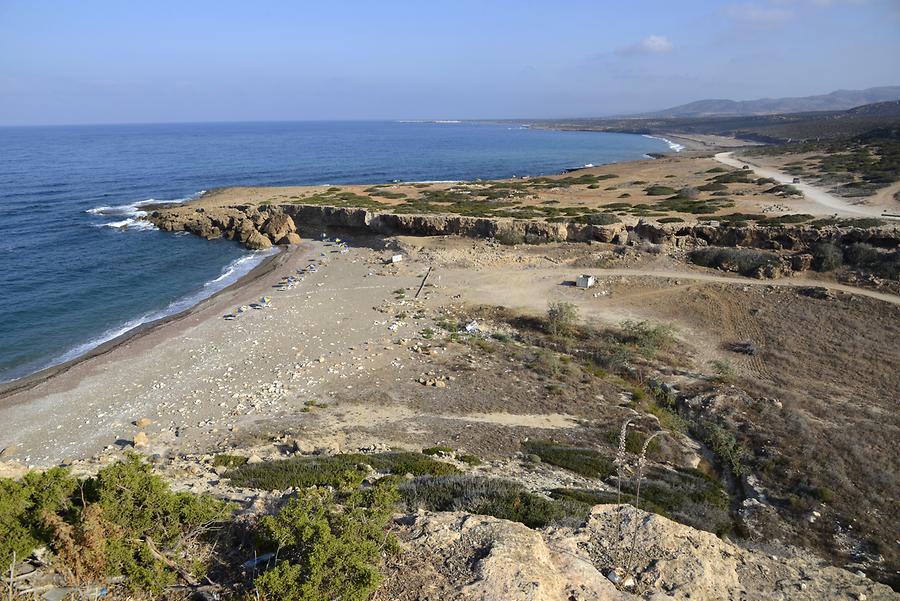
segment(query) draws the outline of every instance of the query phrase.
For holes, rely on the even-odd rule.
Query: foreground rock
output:
[[[900,599],[891,589],[839,568],[829,567],[807,557],[781,557],[750,551],[723,541],[716,536],[625,505],[597,505],[583,527],[532,530],[519,523],[463,513],[424,513],[401,520],[401,537],[405,539],[406,552],[388,576],[375,599],[492,599],[539,601],[654,599],[742,599],[795,600]],[[627,572],[616,587],[609,575],[616,567]]]

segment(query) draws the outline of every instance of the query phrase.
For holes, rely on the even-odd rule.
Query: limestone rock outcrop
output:
[[[425,236],[455,235],[478,238],[495,238],[513,243],[582,242],[591,241],[620,244],[643,241],[679,248],[703,246],[744,247],[789,252],[796,255],[769,277],[808,267],[811,259],[807,251],[819,243],[826,242],[842,245],[863,242],[882,248],[896,248],[900,241],[900,229],[891,226],[866,228],[829,226],[820,228],[792,225],[772,227],[693,224],[663,224],[643,220],[634,225],[619,223],[599,225],[499,218],[483,218],[454,215],[421,215],[378,212],[367,209],[317,205],[285,204],[261,208],[251,205],[205,208],[195,208],[189,205],[159,209],[147,218],[165,231],[188,231],[210,239],[222,236],[239,241],[252,248],[265,248],[274,244],[299,243],[298,226],[355,229],[371,234]]]
[[[406,598],[402,593],[419,589],[421,598],[465,600],[495,599],[533,601],[664,599],[718,600],[723,599],[757,599],[819,601],[855,599],[884,600],[900,598],[892,589],[842,569],[823,565],[814,558],[793,554],[778,556],[751,551],[709,534],[627,505],[599,505],[594,507],[586,523],[579,527],[532,530],[520,523],[465,513],[422,513],[398,519],[405,550],[404,563],[409,569],[390,574],[375,599]],[[607,575],[618,567],[626,575],[616,586]]]

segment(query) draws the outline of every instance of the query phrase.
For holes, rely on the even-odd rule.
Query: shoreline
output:
[[[202,311],[212,305],[227,293],[237,292],[275,270],[285,262],[290,254],[302,249],[304,245],[294,248],[285,249],[265,258],[250,271],[227,286],[181,311],[139,325],[119,335],[96,346],[79,356],[57,364],[49,366],[25,376],[0,384],[0,407],[13,406],[5,402],[10,396],[27,391],[60,375],[83,363],[107,354],[123,345],[137,340],[168,325],[184,319]],[[188,202],[202,198],[198,197]]]
[[[282,251],[264,259],[256,267],[227,286],[181,311],[136,326],[96,346],[73,358],[47,366],[29,374],[4,382],[0,382],[0,407],[5,399],[13,394],[25,391],[69,370],[73,367],[92,358],[103,355],[121,345],[145,335],[150,332],[171,322],[179,320],[201,310],[211,301],[222,294],[242,287],[277,268],[272,263],[287,251]],[[202,204],[231,189],[244,188],[267,189],[272,186],[221,186],[205,188],[197,193],[174,200],[153,200],[141,201],[133,205],[138,211],[147,214],[154,211]],[[471,180],[424,180],[418,181],[401,182],[405,184],[427,183],[432,184],[448,184],[465,182]],[[561,169],[558,175],[595,167],[603,166],[608,163],[590,164]],[[321,184],[302,184],[295,186],[306,188],[328,186],[332,183]],[[654,137],[671,145],[671,141]],[[144,215],[135,218],[144,222]],[[635,161],[653,160],[652,159],[636,159]],[[346,185],[364,185],[362,184],[342,184]]]

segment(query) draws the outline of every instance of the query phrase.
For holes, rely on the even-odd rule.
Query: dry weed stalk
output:
[[[633,419],[629,418],[622,425],[620,432],[617,451],[614,463],[617,475],[617,504],[621,506],[622,500],[622,482],[625,476],[627,463],[626,442],[627,434],[627,430]],[[616,534],[619,541],[624,538],[621,528],[621,507],[617,514]]]
[[[638,510],[640,507],[640,497],[641,483],[643,471],[646,461],[646,454],[649,446],[652,440],[665,431],[660,430],[647,437],[642,447],[638,460],[636,476],[637,480],[636,483],[635,506]],[[628,552],[627,559],[624,566],[627,573],[630,573],[632,568],[632,561],[636,545],[638,529],[637,519],[635,522],[631,544]]]

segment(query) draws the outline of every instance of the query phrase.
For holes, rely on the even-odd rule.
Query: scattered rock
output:
[[[135,420],[134,425],[139,428],[145,428],[149,426],[153,423],[151,419],[144,417]]]
[[[133,447],[138,448],[146,447],[149,443],[149,437],[145,432],[141,431],[136,434],[133,439]]]
[[[8,458],[16,454],[18,449],[15,445],[11,445],[4,448],[0,453],[0,459]]]

